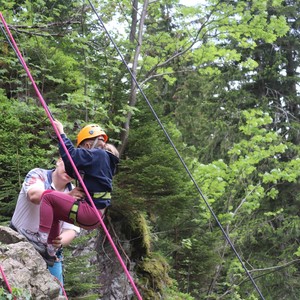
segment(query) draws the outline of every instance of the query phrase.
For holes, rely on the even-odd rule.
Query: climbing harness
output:
[[[92,200],[92,199],[81,177],[73,160],[68,151],[58,130],[55,125],[53,116],[52,115],[36,84],[27,66],[25,61],[22,56],[14,39],[3,16],[0,11],[0,18],[5,28],[14,49],[17,53],[17,55],[29,78],[39,99],[41,104],[43,107],[60,142],[68,158],[85,193],[90,202],[91,206],[92,206],[109,241],[123,269],[138,299],[139,300],[143,300],[137,288],[135,283],[132,278],[120,254],[119,253],[117,248],[100,214]]]
[[[84,224],[83,224],[77,221],[77,218],[80,202],[84,200],[76,200],[72,206],[68,216],[74,223],[74,225],[81,226],[79,225],[90,226],[92,225]],[[111,198],[111,193],[105,192],[103,193],[97,193],[91,194],[93,200],[110,200]],[[86,200],[89,204],[90,203],[88,199]],[[96,205],[97,207],[97,202]],[[94,225],[96,224],[91,224]],[[104,205],[106,205],[105,203]],[[105,208],[104,206],[103,208]]]
[[[111,199],[111,193],[107,192],[104,192],[100,193],[96,193],[92,194],[93,199],[102,200],[102,199],[104,200]]]
[[[74,222],[74,225],[80,225],[77,222],[77,217],[78,211],[80,200],[78,200],[75,202],[74,203],[71,209],[68,217]]]

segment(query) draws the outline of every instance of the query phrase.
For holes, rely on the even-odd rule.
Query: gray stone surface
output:
[[[44,300],[59,299],[59,294],[60,286],[47,269],[45,261],[43,259],[30,243],[21,235],[17,233],[8,227],[0,226],[0,263],[9,284],[11,288],[15,287],[23,291],[33,299],[38,300]],[[7,288],[2,276],[0,276],[0,287]]]

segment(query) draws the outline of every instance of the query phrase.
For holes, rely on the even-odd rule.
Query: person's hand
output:
[[[59,236],[52,240],[52,245],[56,248],[58,249],[62,247],[62,238],[60,234]]]
[[[64,134],[64,130],[63,126],[61,122],[57,120],[54,120],[54,123],[56,127],[60,134]]]
[[[82,188],[78,187],[75,187],[74,189],[67,193],[77,200],[84,199],[86,195]]]

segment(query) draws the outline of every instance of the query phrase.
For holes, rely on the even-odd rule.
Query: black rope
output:
[[[11,47],[14,51],[19,61],[23,67],[24,68],[23,62],[22,61],[20,57],[19,56],[19,55],[11,41],[4,28],[4,25],[2,24],[0,24],[0,27],[2,32],[6,38],[7,41]]]
[[[252,283],[262,299],[264,299],[263,295],[259,289],[250,273],[247,269],[241,258],[223,227],[209,204],[205,196],[193,177],[182,157],[178,151],[176,147],[165,128],[148,99],[138,82],[125,60],[123,56],[118,47],[112,38],[102,20],[98,14],[93,4],[88,0],[91,7],[97,17],[99,22],[117,51],[122,61],[142,95],[150,109],[163,131],[168,140],[182,164],[192,181],[198,192],[204,201],[211,214],[215,220],[217,224],[221,230],[225,238],[230,246],[243,267]],[[18,54],[7,35],[2,25],[0,27],[8,42],[13,49],[22,65],[23,66],[22,60],[20,58]],[[48,111],[53,119],[54,119],[48,107],[47,106]]]
[[[25,68],[23,62],[14,46],[11,41],[9,37],[4,29],[4,27],[1,23],[0,26],[1,30],[6,38],[7,41],[15,53],[19,61],[25,70]],[[53,120],[54,120],[54,119],[53,115],[48,106],[47,104],[46,107],[46,108],[49,113],[49,114]]]
[[[201,196],[210,212],[221,230],[225,238],[230,246],[243,267],[246,273],[253,284],[258,293],[263,300],[265,299],[262,294],[249,271],[248,271],[239,254],[235,248],[229,237],[218,219],[216,215],[210,206],[205,196],[196,182],[184,161],[166,130],[144,92],[138,82],[125,60],[122,54],[107,29],[101,18],[98,14],[93,4],[88,0],[91,7],[97,17],[100,24],[118,53],[123,63],[130,74],[137,87],[148,105],[155,118],[159,124],[163,131],[169,142],[172,146],[177,155],[186,171],[194,184],[198,192]]]

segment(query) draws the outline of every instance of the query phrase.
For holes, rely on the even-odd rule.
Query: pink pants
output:
[[[69,214],[73,205],[76,201],[76,199],[69,195],[65,193],[52,190],[48,190],[43,193],[41,201],[40,212],[40,223],[39,230],[49,234],[48,241],[51,244],[53,239],[60,235],[60,220],[69,223],[74,224],[73,220],[69,219]],[[84,228],[89,230],[99,227],[100,223],[99,219],[93,207],[89,205],[86,201],[80,201],[78,209],[77,218],[77,225]]]

